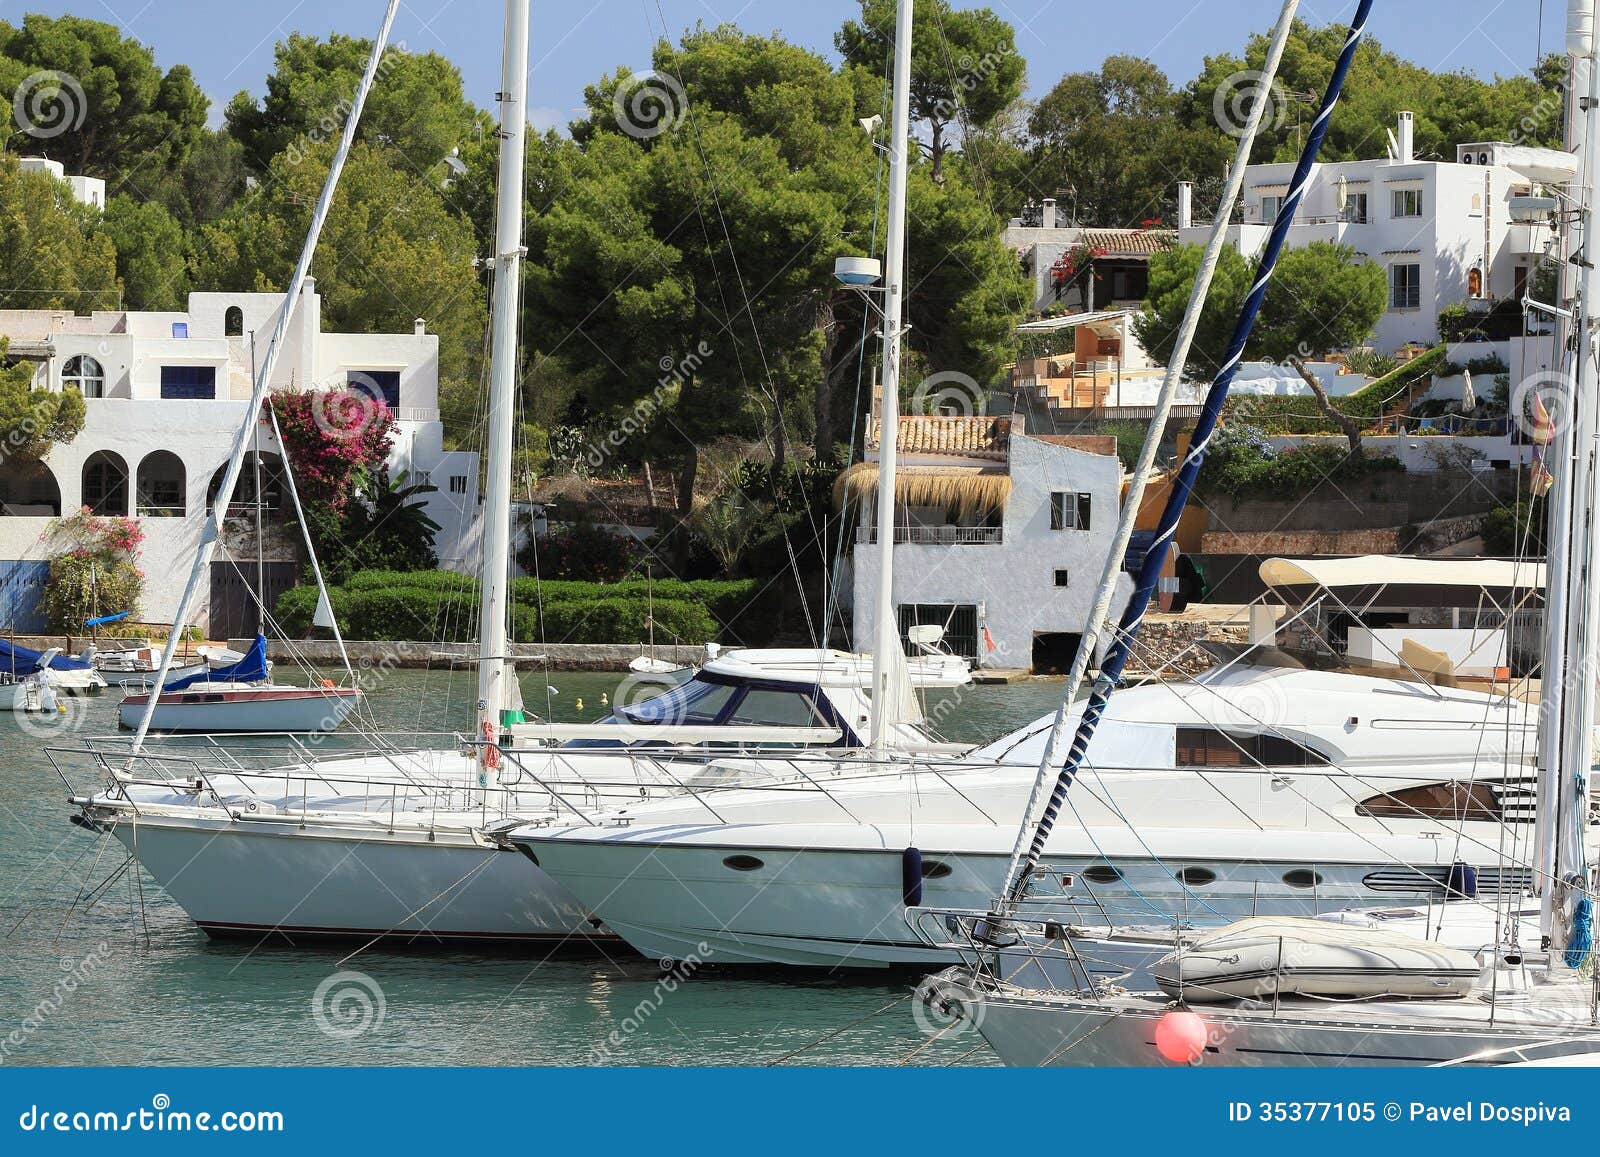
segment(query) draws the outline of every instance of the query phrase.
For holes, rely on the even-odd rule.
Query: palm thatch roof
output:
[[[1011,478],[1006,471],[955,467],[904,467],[896,473],[896,500],[906,506],[942,507],[954,511],[957,517],[980,516],[1003,510],[1011,490]],[[877,462],[856,463],[841,474],[835,484],[834,503],[841,510],[873,501],[878,490],[879,468]]]

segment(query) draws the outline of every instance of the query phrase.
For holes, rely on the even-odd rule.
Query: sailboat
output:
[[[551,823],[621,803],[678,793],[698,781],[791,780],[837,773],[840,748],[859,749],[874,734],[890,759],[944,753],[925,727],[909,691],[875,717],[877,679],[860,657],[829,650],[734,650],[712,657],[693,677],[654,700],[620,706],[605,723],[559,727],[515,718],[515,677],[507,657],[512,414],[514,410],[528,43],[528,0],[507,0],[503,65],[487,465],[477,698],[471,732],[442,749],[407,749],[381,741],[370,750],[313,756],[303,749],[251,762],[246,751],[210,766],[197,766],[191,750],[164,764],[160,753],[83,753],[95,765],[125,768],[109,786],[74,793],[75,823],[116,836],[200,927],[214,935],[272,935],[297,942],[342,937],[389,938],[413,944],[487,943],[576,944],[615,937],[561,886],[484,835],[486,827],[521,822]],[[968,672],[942,661],[927,666],[922,685],[952,686],[967,682]],[[346,127],[346,149],[393,16],[393,3]],[[782,755],[760,759],[761,750],[776,746]]]
[[[118,707],[119,726],[144,731],[225,733],[236,732],[309,733],[335,730],[359,705],[361,694],[346,654],[347,685],[340,686],[325,678],[312,687],[275,682],[267,655],[264,559],[264,504],[260,464],[260,421],[254,422],[253,480],[255,520],[257,634],[245,652],[224,662],[207,661],[176,673],[159,664],[142,689],[127,694]],[[279,440],[287,468],[285,478],[305,536],[305,545],[319,590],[318,621],[334,627],[320,569],[293,478],[293,463]],[[210,518],[217,519],[230,499],[221,492]],[[286,296],[281,316],[292,314],[295,299]],[[182,614],[173,628],[173,636],[181,635]],[[275,433],[278,424],[269,404],[270,419]],[[199,562],[204,560],[207,548],[203,544]]]

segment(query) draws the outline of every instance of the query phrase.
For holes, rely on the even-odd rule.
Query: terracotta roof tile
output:
[[[1155,229],[1084,229],[1081,235],[1081,242],[1091,248],[1105,249],[1111,257],[1147,257],[1152,254],[1170,249],[1176,243],[1176,234],[1173,230]]]
[[[1011,427],[1010,417],[970,416],[933,416],[908,415],[900,417],[897,430],[897,451],[902,454],[923,455],[944,455],[1005,460],[1008,456]],[[881,425],[874,419],[868,431],[868,445],[876,447],[881,439]]]

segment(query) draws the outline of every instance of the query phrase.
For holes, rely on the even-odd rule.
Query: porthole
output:
[[[1202,867],[1187,867],[1177,872],[1177,878],[1185,885],[1197,887],[1208,885],[1214,882],[1217,877],[1215,872]]]
[[[737,871],[745,872],[757,870],[764,867],[764,862],[757,857],[740,854],[725,857],[722,862],[725,867]]]
[[[1293,888],[1308,888],[1317,886],[1322,883],[1322,878],[1319,873],[1308,869],[1296,869],[1284,873],[1282,877],[1283,882]]]
[[[949,864],[939,860],[924,860],[922,864],[922,878],[927,879],[941,879],[950,876],[953,870]]]
[[[1108,864],[1098,864],[1086,868],[1081,874],[1082,878],[1096,884],[1109,884],[1117,882],[1123,879],[1123,874],[1121,870]]]

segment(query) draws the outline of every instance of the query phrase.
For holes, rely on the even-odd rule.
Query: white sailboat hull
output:
[[[151,722],[152,730],[178,732],[318,732],[334,730],[353,712],[359,701],[359,692],[343,688],[230,687],[223,691],[200,684],[190,689],[161,696]],[[128,696],[119,707],[119,724],[126,729],[138,728],[148,697],[142,693]]]
[[[1403,1017],[1382,1014],[1394,1005],[1327,1004],[1309,1011],[1303,1003],[1276,1015],[1269,1009],[1204,1009],[1208,1033],[1201,1067],[1423,1066],[1450,1063],[1493,1065],[1584,1055],[1600,1050],[1600,1030],[1589,1017],[1586,993],[1577,993],[1572,1000],[1493,1008],[1475,997],[1451,1002],[1409,1002]],[[1059,997],[1004,994],[976,998],[966,1012],[1004,1063],[1018,1067],[1081,1067],[1173,1066],[1155,1048],[1155,1029],[1168,1008],[1165,999],[1128,998],[1105,1002]]]
[[[363,835],[355,825],[341,830],[300,829],[291,817],[175,822],[147,812],[108,826],[146,870],[204,931],[214,936],[271,937],[298,943],[321,940],[381,938],[399,944],[477,943],[558,947],[615,938],[596,926],[573,898],[519,855],[489,847],[465,829]]]

